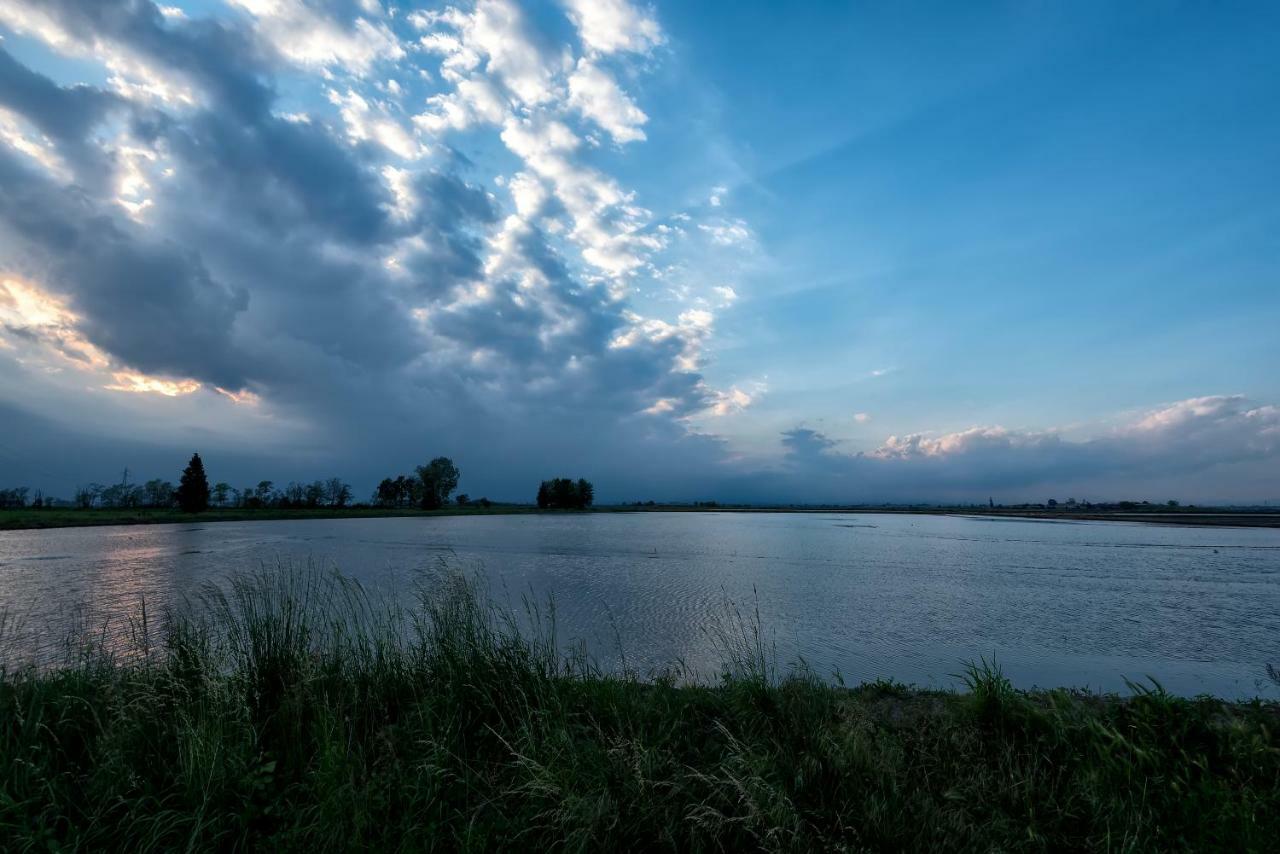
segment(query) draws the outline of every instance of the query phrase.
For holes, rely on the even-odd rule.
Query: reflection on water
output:
[[[632,667],[656,667],[679,660],[707,674],[718,662],[706,627],[727,599],[758,609],[782,665],[802,658],[820,673],[839,671],[848,682],[884,676],[921,684],[951,684],[962,660],[995,655],[1018,685],[1077,685],[1122,691],[1125,677],[1157,676],[1170,691],[1241,696],[1257,694],[1266,661],[1280,662],[1280,531],[959,517],[834,514],[637,513],[254,522],[0,532],[0,606],[8,615],[3,641],[7,658],[48,656],[75,621],[125,634],[145,598],[150,614],[234,570],[284,562],[332,565],[391,596],[411,589],[417,574],[444,559],[485,573],[496,596],[517,603],[524,593],[555,596],[562,637],[581,639],[608,661],[620,642]]]

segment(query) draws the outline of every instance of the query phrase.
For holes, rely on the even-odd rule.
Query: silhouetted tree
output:
[[[418,498],[421,492],[421,482],[415,478],[401,475],[395,479],[396,493],[396,505],[401,506],[410,506],[418,502]]]
[[[216,506],[222,507],[226,506],[231,487],[226,482],[219,482],[212,487],[212,497]]]
[[[16,488],[6,489],[0,490],[0,509],[19,509],[26,506],[27,496],[29,491],[29,487],[18,487]]]
[[[456,497],[455,501],[458,506],[466,506],[470,504],[470,500],[469,495],[465,494],[460,494]]]
[[[324,499],[325,495],[325,486],[323,482],[319,481],[315,481],[305,487],[304,492],[304,500],[306,506],[312,508],[319,507]]]
[[[387,507],[396,506],[399,502],[400,492],[396,481],[391,478],[384,478],[379,484],[374,494],[374,502],[382,506]]]
[[[418,466],[416,470],[422,489],[421,498],[422,509],[438,509],[447,502],[451,493],[456,489],[461,474],[450,458],[438,456],[425,466]]]
[[[339,478],[333,477],[328,480],[325,485],[325,495],[330,507],[339,508],[344,507],[350,502],[351,494],[351,488]]]
[[[210,490],[203,463],[198,453],[195,453],[182,474],[176,497],[180,507],[184,512],[196,513],[206,511],[209,504]]]
[[[170,482],[159,479],[152,479],[144,485],[143,490],[146,505],[155,508],[169,507],[173,503],[174,487]]]
[[[594,489],[591,483],[582,478],[577,481],[567,478],[555,478],[549,481],[543,481],[538,490],[537,501],[539,507],[546,509],[584,509],[592,504],[594,497]]]

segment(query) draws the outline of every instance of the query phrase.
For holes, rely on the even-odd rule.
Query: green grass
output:
[[[1063,691],[1026,693],[1014,689],[993,663],[971,664],[963,693],[930,692],[882,681],[851,690],[823,683],[804,671],[776,673],[756,619],[732,612],[716,635],[724,655],[723,677],[695,685],[678,669],[646,678],[605,673],[585,654],[564,654],[555,630],[554,607],[531,601],[520,614],[493,607],[473,581],[442,572],[411,608],[386,607],[340,576],[297,571],[263,572],[239,576],[159,626],[142,619],[128,648],[112,654],[83,641],[57,670],[11,669],[0,676],[0,850],[335,850],[957,850],[1273,850],[1280,833],[1280,708],[1273,704],[1178,699],[1150,685],[1123,699]]]

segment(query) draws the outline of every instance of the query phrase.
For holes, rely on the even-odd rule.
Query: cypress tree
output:
[[[187,467],[183,471],[177,493],[177,499],[182,512],[195,513],[206,511],[209,505],[210,489],[202,461],[198,453],[194,453]]]

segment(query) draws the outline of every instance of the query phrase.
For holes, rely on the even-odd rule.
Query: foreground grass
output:
[[[605,674],[584,656],[561,654],[552,611],[531,606],[519,617],[493,608],[467,580],[443,575],[408,612],[383,608],[340,577],[294,572],[236,577],[226,594],[213,592],[158,633],[141,624],[127,659],[83,646],[58,670],[7,672],[0,681],[0,850],[336,849],[551,850],[1271,850],[1280,836],[1280,710],[1274,705],[1176,699],[1152,687],[1124,700],[1065,692],[1021,693],[986,664],[969,668],[967,693],[923,692],[885,683],[848,690],[824,684],[803,671],[778,679],[756,628],[748,621],[730,621],[717,635],[725,655],[725,675],[711,684],[688,684],[678,671],[643,679]]]

